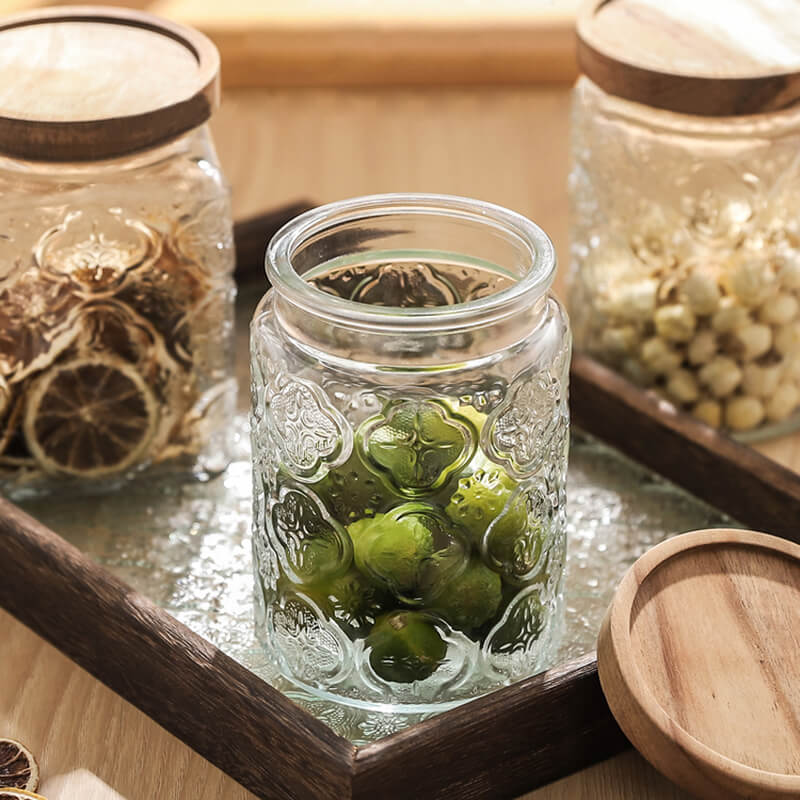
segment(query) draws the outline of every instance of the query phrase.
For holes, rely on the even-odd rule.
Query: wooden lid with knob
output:
[[[61,6],[0,18],[0,154],[29,160],[66,162],[100,160],[119,157],[162,144],[206,122],[219,102],[219,55],[214,45],[202,33],[143,12],[118,8],[91,6]]]
[[[578,16],[578,59],[582,72],[609,94],[662,109],[705,116],[737,116],[781,110],[800,102],[800,7],[797,0],[727,0],[718,3],[705,0],[589,0]]]
[[[598,640],[598,668],[601,684],[612,713],[634,746],[661,772],[700,798],[727,800],[737,798],[800,799],[800,546],[769,535],[741,530],[704,530],[681,535],[654,547],[636,562],[620,583],[605,619]]]

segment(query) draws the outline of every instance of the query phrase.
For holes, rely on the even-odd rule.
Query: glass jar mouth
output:
[[[426,330],[464,329],[504,317],[532,304],[546,293],[553,281],[557,260],[552,242],[540,227],[520,214],[495,204],[457,196],[421,193],[392,193],[360,197],[323,205],[299,216],[280,229],[270,241],[265,258],[266,273],[277,294],[308,313],[350,327],[367,328],[371,327]],[[365,223],[380,228],[380,220],[401,215],[412,217],[416,215],[446,218],[469,224],[513,241],[529,261],[526,270],[509,286],[487,296],[448,305],[417,307],[373,305],[324,292],[297,272],[293,262],[295,255],[304,243],[346,224]],[[467,258],[470,253],[458,253]]]

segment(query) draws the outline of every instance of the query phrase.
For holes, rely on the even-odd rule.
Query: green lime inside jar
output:
[[[255,479],[254,550],[262,603],[258,608],[258,630],[270,656],[291,681],[335,701],[380,713],[401,708],[424,712],[438,710],[526,676],[544,666],[558,608],[565,543],[563,519],[568,419],[566,400],[569,336],[564,313],[548,292],[555,264],[551,243],[534,224],[504,209],[463,199],[434,196],[386,196],[352,201],[311,212],[286,227],[270,245],[266,264],[274,288],[258,308],[252,326],[253,392],[252,432]]]

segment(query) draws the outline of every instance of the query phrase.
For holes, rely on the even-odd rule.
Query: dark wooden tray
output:
[[[437,798],[512,797],[608,757],[628,746],[602,695],[592,654],[458,707],[373,744],[357,748],[246,669],[8,501],[0,500],[0,605],[262,799]],[[715,432],[634,387],[591,360],[577,355],[572,362],[571,405],[574,423],[586,431],[749,526],[799,541],[800,476]],[[236,226],[240,276],[261,272],[264,243],[273,229],[302,208],[302,203]]]

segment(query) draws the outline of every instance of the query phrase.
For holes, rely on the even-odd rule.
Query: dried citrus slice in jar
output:
[[[29,800],[32,798],[35,800],[46,800],[43,796],[29,791],[17,789],[8,789],[0,788],[0,800]]]
[[[39,767],[32,753],[23,744],[11,739],[0,739],[0,797],[1,799],[8,789],[18,789],[35,792],[39,784]]]
[[[8,383],[15,383],[52,363],[74,340],[76,332],[73,322],[75,314],[82,301],[67,278],[50,277],[35,270],[29,270],[14,284],[0,293],[0,373]]]
[[[153,392],[135,368],[116,357],[98,355],[91,358],[79,358],[53,367],[32,383],[28,396],[23,429],[29,449],[43,470],[50,473],[90,478],[105,477],[121,473],[143,459],[156,431],[158,422],[158,405]]]
[[[149,268],[132,274],[116,296],[117,300],[124,302],[152,324],[159,335],[163,337],[167,350],[184,368],[191,368],[193,361],[184,354],[191,351],[188,327],[182,324],[185,316],[205,298],[210,289],[209,281],[197,265],[183,263],[165,241],[160,256]]]

